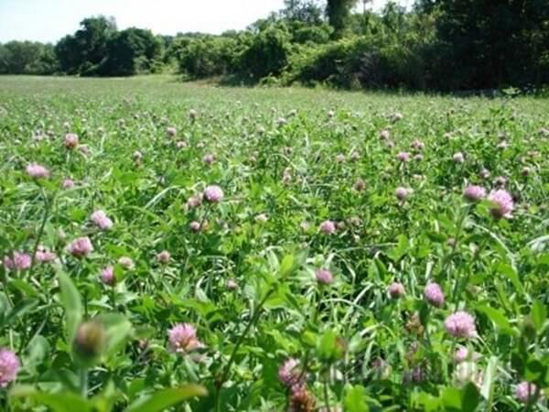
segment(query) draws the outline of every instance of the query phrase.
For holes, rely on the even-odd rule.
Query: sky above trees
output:
[[[83,18],[100,14],[115,17],[119,29],[124,29],[132,26],[150,29],[155,33],[173,35],[179,32],[201,32],[218,34],[231,29],[240,30],[260,18],[266,17],[269,13],[283,8],[283,0],[208,0],[192,1],[170,0],[78,0],[0,0],[0,43],[12,40],[29,40],[45,42],[55,42],[65,35],[78,29],[79,23]],[[382,7],[388,0],[374,0],[372,7],[376,9]],[[413,0],[400,0],[401,5],[411,4]]]

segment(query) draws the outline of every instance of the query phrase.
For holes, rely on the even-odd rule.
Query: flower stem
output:
[[[29,271],[28,278],[31,278],[36,261],[36,255],[45,227],[53,201],[49,203],[43,188],[41,188],[41,192],[44,202],[45,207],[44,212],[43,218],[38,233],[33,249],[31,257],[31,265]]]
[[[241,335],[239,337],[234,347],[228,362],[222,373],[221,378],[217,381],[216,386],[216,412],[220,412],[220,397],[221,389],[223,385],[228,378],[232,364],[240,347],[249,331],[253,325],[257,322],[261,313],[261,309],[269,297],[274,293],[276,286],[272,286],[269,290],[263,299],[258,304],[253,315],[249,321]]]
[[[81,368],[80,372],[80,376],[81,392],[83,398],[87,399],[88,391],[88,372],[86,368]]]
[[[447,267],[450,263],[451,259],[454,255],[456,251],[463,226],[463,224],[469,212],[470,206],[467,206],[464,211],[461,215],[458,223],[453,245],[449,254],[445,256],[440,273],[442,275],[446,271]]]
[[[4,270],[2,278],[3,288],[4,286],[5,295],[12,309],[14,306],[14,304],[12,299],[11,299],[8,287],[9,280],[8,278],[8,274],[7,270]]]
[[[326,379],[324,380],[324,384],[323,386],[324,390],[325,406],[325,410],[328,412],[332,411],[331,410],[330,407],[328,389],[328,385],[329,371],[328,369]]]
[[[464,211],[461,215],[458,224],[456,234],[454,239],[454,243],[452,246],[451,252],[446,256],[443,268],[441,270],[441,275],[444,273],[451,260],[454,255],[458,245],[459,239],[465,219],[469,212],[470,206],[467,206]],[[457,302],[460,294],[461,295],[459,278],[455,279],[454,289],[452,295],[455,302]]]
[[[111,303],[113,311],[116,311],[116,303],[115,292],[115,288],[114,284],[112,285],[111,286],[111,291],[110,295],[111,299]]]

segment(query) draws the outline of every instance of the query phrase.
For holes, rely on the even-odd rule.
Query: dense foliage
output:
[[[230,73],[236,61],[238,42],[233,36],[228,36],[217,38],[214,36],[200,36],[196,38],[183,37],[176,39],[172,47],[172,51],[177,57],[179,68],[180,71],[194,78],[201,78],[226,74]]]
[[[284,9],[254,23],[246,30],[215,35],[195,33],[180,33],[175,36],[155,36],[150,31],[134,28],[118,31],[114,20],[101,16],[84,19],[78,31],[61,39],[55,46],[55,56],[50,45],[26,42],[12,42],[0,47],[0,73],[43,73],[60,72],[85,76],[127,76],[135,74],[177,70],[188,78],[201,78],[221,76],[243,82],[260,82],[287,85],[297,82],[309,85],[321,84],[350,88],[397,88],[444,91],[489,89],[515,87],[538,89],[549,83],[549,2],[544,0],[509,0],[493,2],[482,0],[417,0],[413,9],[408,10],[391,1],[379,12],[369,11],[369,0],[286,0]]]
[[[294,89],[223,89],[143,77],[127,80],[22,78],[17,76],[0,78],[0,158],[2,163],[0,229],[0,409],[4,411],[64,411],[161,411],[175,404],[178,411],[355,411],[406,410],[429,411],[547,411],[549,392],[549,203],[549,125],[544,101],[531,98],[499,99],[383,96]]]
[[[103,73],[119,76],[125,76],[142,73],[150,73],[156,71],[155,64],[159,64],[157,61],[161,53],[161,42],[150,31],[136,28],[130,28],[116,33],[108,43],[107,58],[101,71]]]
[[[22,41],[12,41],[4,44],[0,44],[0,74],[52,74],[58,71],[58,65],[53,46],[49,44],[43,44],[38,42]]]
[[[55,48],[55,51],[60,63],[61,69],[69,74],[76,74],[89,75],[98,74],[108,57],[107,51],[109,47],[108,44],[113,37],[117,30],[115,20],[102,17],[84,19],[81,23],[81,28],[73,35],[67,35],[58,42]]]
[[[436,15],[437,41],[433,47],[439,54],[433,63],[433,70],[436,75],[435,87],[446,89],[465,88],[474,89],[497,86],[504,84],[539,84],[549,82],[549,2],[542,0],[515,1],[511,0],[493,2],[481,0],[446,1],[440,0],[425,0],[419,4],[419,10]],[[459,70],[455,70],[455,62],[459,62]]]
[[[447,1],[420,1],[413,10],[408,11],[394,3],[388,3],[380,13],[369,12],[350,14],[352,2],[344,1],[327,2],[326,9],[329,25],[317,18],[321,6],[313,7],[317,3],[296,1],[288,2],[288,8],[253,25],[251,30],[237,37],[231,35],[234,53],[230,59],[220,57],[217,70],[210,70],[215,75],[230,73],[246,78],[275,77],[278,84],[290,84],[297,81],[303,84],[327,84],[338,87],[357,88],[405,88],[415,90],[439,90],[443,91],[485,89],[511,86],[538,87],[549,82],[549,2],[533,0],[489,3],[481,0],[463,2]],[[209,74],[188,71],[182,61],[189,58],[186,53],[179,54],[181,72],[201,78]],[[225,35],[207,39],[213,44],[226,42]],[[199,43],[204,40],[196,38],[186,40],[189,51],[193,42]],[[215,50],[224,50],[220,47],[211,47],[210,60],[215,61]],[[233,63],[228,66],[224,63],[229,60]]]
[[[160,57],[162,42],[148,30],[132,28],[117,32],[115,21],[101,16],[85,19],[81,23],[82,28],[74,34],[66,36],[57,43],[55,50],[62,70],[69,74],[119,76],[125,76],[142,73],[153,72],[157,61]]]
[[[342,36],[348,20],[350,15],[350,10],[352,6],[356,3],[356,0],[326,0],[326,14],[331,25],[333,29],[333,37],[338,38]]]

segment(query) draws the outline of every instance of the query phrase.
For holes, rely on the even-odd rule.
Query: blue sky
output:
[[[243,29],[254,21],[282,8],[283,0],[0,0],[0,43],[12,40],[30,40],[46,42],[55,42],[65,35],[77,31],[79,22],[85,17],[101,14],[115,17],[119,28],[122,29],[133,26],[150,29],[156,34],[174,34],[178,32],[198,31],[209,33],[219,33],[231,29]],[[380,8],[387,0],[374,0],[374,8]]]

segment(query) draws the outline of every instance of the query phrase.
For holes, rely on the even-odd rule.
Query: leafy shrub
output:
[[[313,82],[325,82],[333,86],[349,88],[353,85],[368,88],[393,87],[404,87],[412,89],[418,89],[424,87],[425,83],[424,78],[425,72],[424,61],[413,45],[403,44],[395,41],[387,43],[386,38],[376,37],[358,36],[344,38],[336,42],[314,47],[303,47],[299,49],[292,55],[288,71],[285,75],[287,82],[298,81],[305,84],[309,84]]]
[[[185,38],[178,40],[178,45],[175,46],[177,51],[177,58],[180,72],[190,75],[191,77],[200,78],[219,75],[227,73],[231,67],[233,67],[236,56],[237,44],[237,40],[231,37],[202,36],[197,38]]]
[[[279,75],[287,64],[291,48],[290,40],[291,36],[285,26],[269,26],[268,28],[260,32],[253,37],[250,44],[243,52],[240,58],[239,66],[242,71],[249,74],[258,79],[270,75]]]
[[[324,44],[329,42],[331,33],[331,29],[329,25],[324,24],[322,25],[306,25],[298,27],[294,27],[292,31],[292,42],[299,44],[305,44],[309,43],[318,44]]]

